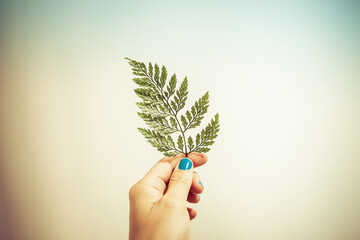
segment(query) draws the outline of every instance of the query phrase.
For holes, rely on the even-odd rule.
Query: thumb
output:
[[[193,171],[193,165],[192,161],[188,158],[183,158],[177,165],[173,172],[169,182],[168,188],[166,193],[167,197],[172,198],[175,200],[180,201],[186,202],[190,188],[192,183]]]

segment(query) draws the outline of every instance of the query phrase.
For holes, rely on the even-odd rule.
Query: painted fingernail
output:
[[[182,170],[188,170],[192,168],[192,161],[188,158],[183,158],[180,162],[180,163],[178,168]]]
[[[204,187],[201,181],[199,181],[199,183],[202,187],[204,190]]]

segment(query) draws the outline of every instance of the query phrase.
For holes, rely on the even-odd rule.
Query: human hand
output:
[[[194,167],[201,166],[207,162],[207,157],[204,153],[191,152],[186,159],[184,154],[180,154],[174,157],[166,157],[157,162],[144,177],[131,188],[129,193],[130,203],[130,227],[129,240],[160,240],[164,239],[169,240],[178,240],[189,239],[190,231],[190,220],[196,217],[197,211],[191,208],[186,208],[186,201],[193,203],[197,203],[201,200],[198,194],[204,190],[198,173],[194,172]]]

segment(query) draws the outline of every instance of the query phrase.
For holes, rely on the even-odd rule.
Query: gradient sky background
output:
[[[130,68],[124,57],[164,64],[170,73],[175,72],[179,79],[189,76],[189,106],[206,91],[210,91],[210,109],[201,127],[218,111],[220,115],[221,132],[209,155],[209,162],[199,170],[205,189],[197,208],[199,216],[192,223],[192,239],[301,240],[352,240],[360,238],[360,87],[360,2],[351,1],[22,1],[1,1],[0,138],[1,142],[0,181],[0,222],[2,239],[72,240],[83,239],[126,239],[128,232],[128,190],[162,156],[137,132],[136,127],[145,125],[137,115],[136,101]]]

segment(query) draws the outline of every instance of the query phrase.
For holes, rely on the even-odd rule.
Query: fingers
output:
[[[193,161],[194,165],[195,168],[203,165],[208,161],[208,159],[207,155],[203,153],[193,152],[189,154],[188,154],[187,158],[188,157]]]
[[[196,217],[197,213],[197,211],[195,209],[191,208],[188,207],[187,210],[188,211],[190,220],[194,219]]]
[[[179,154],[174,157],[164,157],[153,166],[146,175],[145,177],[157,177],[166,182],[168,181],[171,175],[172,171],[180,159],[181,160],[185,155],[183,154]]]
[[[193,163],[190,158],[183,158],[174,169],[173,173],[170,178],[167,191],[164,196],[171,200],[176,202],[180,204],[186,204],[186,202],[192,182],[193,174]]]
[[[146,175],[141,181],[143,183],[158,190],[163,195],[166,189],[166,184],[168,183],[173,170],[177,165],[181,159],[185,157],[185,154],[179,154],[174,157],[164,157],[153,166]],[[206,154],[202,153],[193,152],[188,155],[190,159],[191,159],[193,163],[193,167],[197,167],[202,165],[206,163],[208,158],[207,158]]]
[[[195,193],[198,194],[202,193],[204,189],[201,181],[200,176],[197,172],[194,171],[193,176],[192,185],[190,191]]]
[[[203,165],[207,162],[208,158],[206,154],[204,153],[193,152],[189,154],[188,155],[187,157],[191,159],[195,168]],[[177,164],[181,159],[186,157],[185,154],[181,153],[182,154],[179,154],[174,157],[166,157],[160,160],[159,162],[168,162],[172,167],[173,170]]]
[[[163,158],[154,165],[145,176],[145,177],[138,182],[147,186],[155,189],[161,193],[163,195],[166,190],[166,185],[172,173],[174,167],[173,165],[183,158],[184,154],[178,154],[177,156],[173,157],[165,157]]]
[[[146,175],[151,177],[155,176],[161,178],[166,183],[169,179],[172,171],[181,159],[185,157],[185,154],[179,154],[174,157],[165,157],[163,158],[154,165]],[[193,153],[188,154],[188,156],[192,161],[194,165],[194,167],[198,167],[206,163],[208,159],[207,155],[203,153],[191,152]]]
[[[198,203],[200,200],[200,195],[199,195],[195,193],[190,191],[188,195],[187,200],[189,203]]]
[[[203,186],[201,182],[200,177],[198,173],[194,171],[193,176],[192,184],[190,190],[189,194],[188,195],[187,201],[190,203],[198,203],[200,200],[200,195],[197,195],[203,192]]]

